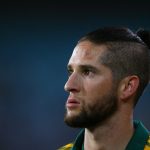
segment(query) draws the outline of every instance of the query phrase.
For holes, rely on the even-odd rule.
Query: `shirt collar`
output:
[[[134,150],[132,149],[140,150],[142,149],[143,150],[145,145],[147,142],[148,136],[149,138],[149,133],[148,131],[140,121],[134,121],[135,132],[134,133],[131,139],[126,148],[126,150]]]
[[[148,131],[140,121],[134,121],[135,132],[134,133],[131,139],[126,148],[126,150],[132,150],[134,149],[139,150],[144,149],[144,147],[146,143],[149,136],[149,132]],[[85,150],[83,149],[84,135],[84,130],[81,130],[81,131],[78,135],[76,139],[73,147],[72,150]]]

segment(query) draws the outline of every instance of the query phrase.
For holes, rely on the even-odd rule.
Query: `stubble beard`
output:
[[[82,103],[82,106],[80,110],[77,115],[68,115],[67,111],[64,118],[65,123],[68,125],[68,126],[76,128],[91,128],[102,124],[112,116],[114,115],[118,108],[118,103],[116,93],[114,89],[113,89],[109,92],[108,93],[110,94],[105,95],[97,100],[95,103],[88,105],[84,105],[86,104]]]

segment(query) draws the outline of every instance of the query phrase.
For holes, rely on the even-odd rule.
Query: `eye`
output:
[[[83,74],[87,76],[91,74],[93,72],[89,69],[84,69],[83,72]]]
[[[68,76],[70,76],[73,72],[73,70],[69,68],[68,70],[67,68]]]

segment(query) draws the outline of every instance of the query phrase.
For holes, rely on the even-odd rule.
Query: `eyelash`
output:
[[[69,69],[66,71],[68,72],[68,76],[70,76],[73,72],[73,70]]]
[[[92,73],[92,71],[88,69],[84,69],[86,70],[83,70],[83,74],[86,75],[90,75],[88,74]]]
[[[83,69],[81,72],[83,75],[88,76],[91,74],[89,73],[94,73],[92,70],[88,69]],[[72,76],[70,75],[74,72],[73,71],[72,69],[68,69],[68,76]]]

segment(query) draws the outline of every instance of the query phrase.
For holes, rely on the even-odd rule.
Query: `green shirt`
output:
[[[134,121],[135,132],[134,133],[126,148],[126,150],[150,150],[150,141],[149,132],[140,121]],[[60,150],[84,150],[84,145],[83,147],[84,139],[84,130],[82,130],[78,135],[74,143],[70,144],[67,145],[59,149]]]

